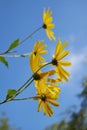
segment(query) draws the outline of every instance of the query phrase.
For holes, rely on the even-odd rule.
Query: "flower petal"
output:
[[[38,112],[40,112],[43,106],[43,102],[41,100],[38,107]]]
[[[54,28],[56,26],[53,24],[48,24],[47,27],[49,29]]]
[[[65,61],[60,61],[58,62],[60,65],[67,66],[71,66],[72,65],[71,62]]]
[[[62,59],[69,54],[69,51],[67,50],[63,52],[58,56],[58,58],[56,59],[61,60]]]
[[[55,100],[47,99],[47,103],[48,102],[55,106],[59,106],[59,103],[54,101]]]
[[[52,116],[54,112],[52,108],[49,106],[49,104],[45,102],[46,108],[47,108],[47,112],[49,116]]]

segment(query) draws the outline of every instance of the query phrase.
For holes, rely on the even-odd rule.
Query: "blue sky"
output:
[[[42,25],[42,15],[44,8],[48,8],[48,7],[52,10],[53,14],[53,20],[55,24],[55,28],[54,31],[57,38],[57,39],[60,38],[64,43],[67,39],[69,43],[67,47],[70,51],[70,55],[66,58],[68,59],[72,62],[73,66],[67,69],[71,74],[70,78],[68,83],[62,84],[60,84],[61,92],[59,99],[60,105],[60,107],[56,108],[54,108],[55,113],[54,114],[51,118],[47,116],[43,116],[42,112],[38,113],[37,110],[38,103],[32,100],[26,101],[14,102],[10,102],[6,104],[0,106],[0,112],[5,111],[6,111],[7,115],[10,120],[10,123],[16,126],[21,128],[22,130],[26,130],[30,129],[33,130],[37,129],[39,130],[43,130],[48,126],[62,119],[62,116],[60,116],[60,113],[64,111],[70,107],[70,106],[75,104],[79,108],[80,103],[76,95],[81,92],[81,82],[84,76],[86,76],[87,64],[87,59],[86,61],[87,55],[87,1],[85,0],[72,0],[74,1],[66,0],[67,1],[61,0],[52,1],[48,0],[38,0],[36,3],[36,0],[7,0],[9,1],[4,0],[0,0],[0,52],[2,52],[6,50],[9,46],[11,42],[18,38],[21,40],[23,39],[34,30]],[[22,85],[30,76],[32,73],[29,67],[29,58],[27,57],[25,58],[7,58],[7,59],[9,63],[9,68],[7,69],[1,62],[0,65],[0,100],[2,101],[4,98],[8,89],[16,89]],[[44,30],[41,30],[35,34],[32,38],[26,41],[26,42],[15,49],[16,50],[18,51],[18,54],[27,53],[31,51],[32,51],[34,43],[38,40],[43,40],[47,44],[48,54],[46,57],[47,60],[49,60],[51,56],[54,51],[56,44],[54,41],[49,41],[49,40],[46,35]],[[30,96],[35,94],[34,84],[32,84],[29,88],[24,91],[19,97],[25,97]]]

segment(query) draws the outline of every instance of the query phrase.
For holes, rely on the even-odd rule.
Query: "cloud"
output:
[[[87,46],[83,48],[81,52],[80,50],[80,52],[71,54],[68,60],[72,62],[72,66],[70,67],[69,68],[69,72],[71,73],[75,73],[81,69],[84,69],[83,65],[84,66],[86,63],[87,65]]]

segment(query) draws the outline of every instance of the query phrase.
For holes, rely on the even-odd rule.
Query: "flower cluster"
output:
[[[67,66],[71,66],[71,62],[63,60],[69,53],[69,51],[64,49],[66,47],[68,42],[67,41],[63,44],[60,39],[58,39],[54,53],[52,57],[51,58],[50,62],[47,62],[43,56],[44,55],[47,53],[46,47],[47,47],[43,40],[38,40],[34,45],[33,51],[30,54],[29,52],[30,60],[30,67],[33,73],[31,77],[17,90],[8,90],[8,93],[5,100],[2,102],[0,102],[0,104],[2,104],[12,100],[22,100],[33,99],[37,101],[39,101],[38,110],[38,112],[42,110],[43,108],[44,114],[44,115],[48,114],[50,116],[54,115],[52,114],[54,113],[52,107],[51,109],[51,105],[55,106],[59,106],[59,104],[57,101],[59,97],[60,92],[59,83],[60,82],[64,83],[64,81],[68,81],[68,79],[70,75],[66,70],[65,67]],[[17,46],[24,42],[40,29],[45,29],[47,35],[50,40],[54,40],[55,43],[56,38],[53,31],[51,30],[55,27],[53,23],[52,13],[49,8],[48,10],[45,9],[43,13],[43,23],[41,27],[33,32],[32,34],[27,37],[22,41],[19,44],[19,40],[17,40],[14,42],[12,44],[9,48],[8,50],[1,54],[5,54],[7,53],[15,47]],[[15,99],[16,96],[18,95],[28,87],[34,80],[34,82],[36,90],[36,95],[32,97],[19,99]],[[43,68],[47,66],[49,66],[50,69],[49,70],[44,72],[42,69]],[[26,55],[21,55],[22,57]]]
[[[68,42],[65,42],[63,45],[60,39],[58,39],[58,42],[57,42],[55,51],[53,56],[50,62],[49,63],[45,61],[43,55],[47,53],[46,46],[43,41],[40,40],[35,43],[33,51],[30,54],[30,66],[33,73],[33,75],[36,91],[36,96],[32,99],[39,101],[38,112],[42,110],[43,108],[44,112],[44,115],[49,114],[47,115],[52,116],[53,112],[53,110],[50,105],[59,106],[59,104],[56,100],[58,99],[60,93],[60,89],[58,85],[59,81],[60,82],[68,81],[68,77],[71,75],[63,68],[66,66],[70,66],[71,64],[71,62],[67,61],[63,61],[61,60],[69,54],[69,51],[67,50],[65,50],[65,48]],[[42,26],[46,31],[46,33],[49,39],[52,40],[56,40],[56,37],[54,36],[54,32],[50,29],[54,28],[54,24],[50,22],[52,22],[52,12],[48,9],[49,10],[44,10],[43,15],[43,26]],[[42,68],[47,65],[50,65],[50,69],[52,65],[53,66],[55,66],[54,68],[56,69],[52,70],[54,69],[44,72],[40,69]],[[57,75],[56,79],[54,78],[48,78],[53,75]]]

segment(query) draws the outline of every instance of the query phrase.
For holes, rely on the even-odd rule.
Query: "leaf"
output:
[[[8,51],[10,51],[19,45],[19,39],[18,39],[14,41],[13,41],[9,48],[8,47]]]
[[[14,89],[9,89],[7,94],[6,99],[8,99],[14,97],[17,91]]]
[[[4,57],[2,56],[0,56],[0,62],[1,62],[7,67],[8,67],[8,63]]]

